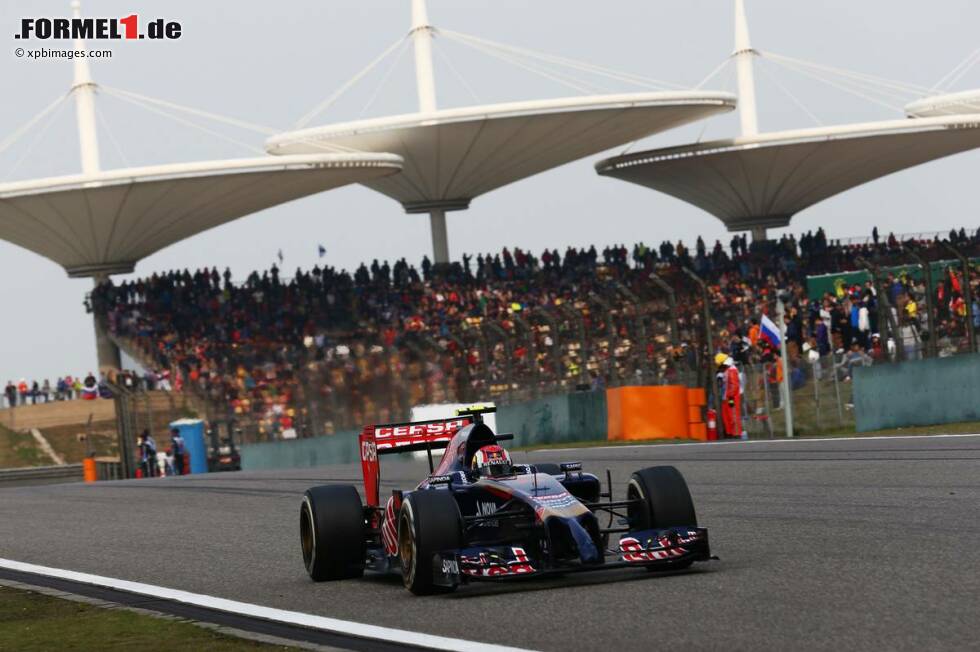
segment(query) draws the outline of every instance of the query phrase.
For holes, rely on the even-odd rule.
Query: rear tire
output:
[[[632,474],[627,488],[627,498],[631,500],[640,499],[642,502],[628,509],[628,517],[631,531],[667,528],[677,526],[697,527],[697,519],[695,509],[685,480],[680,472],[673,466],[661,466],[642,469]],[[677,562],[672,568],[681,569],[690,566],[692,561]]]
[[[404,586],[417,596],[452,591],[455,587],[436,586],[433,582],[433,555],[441,551],[456,550],[461,547],[463,522],[454,495],[449,490],[419,490],[408,495],[403,502],[399,515],[398,536],[398,548]]]
[[[355,488],[349,485],[329,485],[310,488],[305,493],[300,515],[300,533],[304,564],[309,575],[315,581],[347,579],[363,576],[366,553],[365,522],[361,499]]]

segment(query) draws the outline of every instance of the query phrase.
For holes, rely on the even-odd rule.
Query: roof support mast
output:
[[[758,55],[751,45],[744,0],[735,0],[735,49],[732,56],[735,60],[738,86],[738,106],[741,128],[741,136],[746,137],[755,137],[758,133],[758,121],[753,64],[753,57]],[[756,226],[752,228],[752,240],[766,240],[766,228],[762,226]]]
[[[429,24],[425,0],[412,0],[412,28],[411,33],[414,47],[417,91],[419,103],[419,112],[430,113],[437,110],[436,93],[433,69],[432,42],[433,27]],[[445,207],[431,206],[429,213],[434,263],[449,263],[448,239]]]
[[[76,108],[82,170],[84,174],[94,174],[100,172],[99,150],[97,136],[95,106],[95,93],[96,85],[92,79],[87,58],[77,57],[73,59],[74,67],[74,78],[71,92],[74,96]],[[81,17],[80,4],[79,0],[74,0],[71,4],[73,15],[76,19]],[[84,39],[75,39],[74,46],[76,51],[85,49]]]
[[[95,108],[95,93],[96,85],[92,78],[87,57],[74,57],[74,76],[71,92],[75,100],[82,172],[86,175],[93,175],[101,172]],[[106,327],[93,312],[98,364],[101,373],[121,369],[121,356],[119,348],[110,337]],[[72,0],[71,7],[75,19],[81,18],[81,6],[79,0]],[[108,273],[93,274],[93,283],[97,286],[109,278]],[[74,39],[74,48],[76,52],[85,50],[85,43],[83,39]]]
[[[415,56],[417,90],[419,103],[419,111],[425,113],[432,112],[437,109],[433,67],[432,44],[432,26],[429,24],[425,0],[412,0],[412,34]]]
[[[735,49],[733,56],[736,61],[738,88],[738,103],[742,136],[747,137],[756,136],[758,132],[758,123],[753,66],[753,57],[757,54],[751,45],[745,9],[744,0],[735,0]]]

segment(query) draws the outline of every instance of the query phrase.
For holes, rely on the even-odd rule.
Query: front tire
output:
[[[398,537],[398,550],[404,584],[415,596],[452,591],[454,587],[436,586],[433,581],[433,556],[438,552],[460,549],[462,542],[462,518],[454,496],[449,490],[418,490],[405,497],[399,514]]]
[[[627,499],[641,501],[628,508],[628,519],[631,531],[668,528],[676,526],[697,527],[697,519],[695,509],[685,480],[680,472],[673,466],[659,466],[642,469],[632,474],[627,489]],[[690,566],[692,561],[677,562],[673,567],[678,569]]]
[[[301,507],[300,518],[300,535],[304,564],[309,575],[314,581],[337,580],[363,576],[366,553],[365,522],[361,499],[355,488],[349,485],[316,486],[306,491]]]

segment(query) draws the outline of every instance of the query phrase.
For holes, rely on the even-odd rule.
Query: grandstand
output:
[[[395,44],[415,46],[419,113],[323,126],[305,127],[338,93],[303,118],[295,131],[280,132],[238,122],[268,135],[264,158],[101,171],[93,110],[95,86],[85,61],[76,59],[73,91],[78,117],[83,174],[0,185],[0,236],[56,261],[72,276],[93,276],[98,284],[91,297],[101,368],[120,367],[119,345],[149,369],[166,369],[219,416],[230,410],[266,436],[328,433],[367,421],[401,419],[418,403],[526,396],[628,383],[711,384],[710,356],[716,350],[746,351],[747,359],[771,359],[775,352],[752,347],[752,320],[771,310],[776,288],[789,288],[795,297],[789,315],[793,357],[818,336],[817,318],[836,324],[816,346],[823,352],[857,344],[865,354],[881,360],[921,351],[928,332],[931,353],[972,348],[971,276],[952,263],[940,268],[941,288],[924,285],[914,274],[861,280],[826,297],[807,296],[807,277],[855,271],[859,256],[874,262],[874,270],[950,258],[935,235],[854,244],[830,242],[822,231],[765,243],[765,228],[788,224],[791,215],[824,197],[890,171],[980,145],[975,116],[921,116],[916,119],[759,135],[752,72],[753,57],[742,2],[737,2],[736,54],[742,138],[624,155],[598,165],[601,172],[672,192],[715,213],[734,230],[753,229],[759,241],[749,246],[743,235],[713,246],[670,244],[532,253],[520,249],[449,262],[444,212],[465,208],[476,196],[582,156],[734,108],[734,96],[695,89],[648,90],[662,83],[431,26],[422,0],[414,0],[412,30]],[[400,201],[408,212],[430,212],[436,265],[374,264],[351,273],[329,267],[298,271],[286,280],[275,267],[236,284],[216,269],[174,272],[114,285],[108,276],[132,271],[137,261],[167,245],[256,210],[348,183],[361,183]],[[647,91],[438,110],[429,47],[436,34],[513,61],[521,56],[643,86]],[[102,89],[125,99],[214,119],[221,117],[121,90]],[[968,255],[977,255],[977,237],[970,226],[945,238]],[[850,311],[869,312],[868,328],[852,333]],[[57,105],[53,104],[1,145],[5,148]],[[842,157],[860,162],[861,171],[830,168]],[[64,221],[79,206],[89,220]],[[770,185],[774,170],[792,173]],[[799,68],[803,63],[764,53]],[[928,295],[932,310],[917,308]]]
[[[825,356],[857,346],[872,361],[896,359],[898,343],[907,357],[924,355],[930,292],[942,356],[970,349],[962,272],[940,241],[940,235],[970,257],[980,256],[980,229],[943,234],[867,238],[864,242],[837,243],[820,231],[749,246],[743,236],[708,247],[700,240],[693,249],[665,242],[655,249],[642,245],[544,251],[540,256],[518,249],[470,257],[446,267],[411,267],[405,260],[359,267],[353,274],[328,267],[299,270],[287,281],[275,267],[237,284],[216,269],[168,273],[118,285],[102,284],[92,295],[93,308],[122,347],[151,368],[171,368],[185,389],[206,398],[217,416],[231,414],[255,437],[324,435],[368,422],[404,419],[414,404],[492,399],[506,401],[556,392],[629,384],[683,383],[692,386],[711,385],[710,353],[726,350],[748,364],[771,361],[776,353],[761,346],[753,333],[761,314],[772,313],[777,288],[789,288],[793,296],[787,322],[790,361],[796,365],[807,344]],[[855,261],[865,257],[882,267],[913,263],[910,248],[929,261],[946,261],[942,276],[928,290],[915,273],[894,273],[879,284],[869,279],[840,284],[831,292],[809,297],[806,282],[809,276],[858,270]],[[683,271],[689,270],[707,282],[711,325],[705,329],[703,298]],[[851,322],[862,309],[867,310],[867,328]],[[672,288],[673,299],[652,281],[652,274]],[[974,297],[980,296],[976,269],[969,275]]]

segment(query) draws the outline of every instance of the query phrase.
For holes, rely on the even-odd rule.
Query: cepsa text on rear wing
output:
[[[418,451],[429,451],[431,467],[431,451],[445,448],[457,432],[462,428],[474,422],[474,416],[467,415],[446,419],[403,423],[372,425],[365,426],[359,437],[359,446],[367,505],[379,506],[380,478],[380,467],[379,456],[388,454]]]

